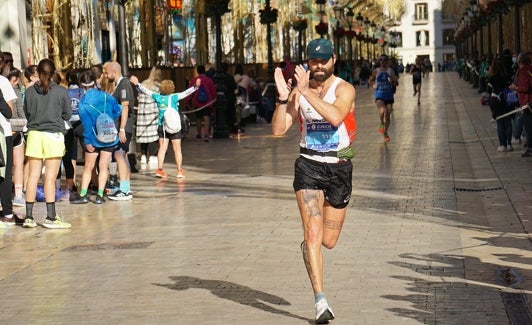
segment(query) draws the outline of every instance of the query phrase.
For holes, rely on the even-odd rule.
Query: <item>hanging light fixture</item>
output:
[[[183,5],[183,1],[181,0],[167,0],[168,6],[172,13],[176,14],[180,14],[182,11]]]

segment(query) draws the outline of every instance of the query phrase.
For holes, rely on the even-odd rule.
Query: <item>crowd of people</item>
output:
[[[121,201],[132,199],[131,173],[136,171],[136,152],[128,154],[133,138],[140,147],[140,165],[150,164],[156,177],[164,178],[169,177],[163,167],[167,150],[170,143],[174,153],[178,179],[185,179],[181,143],[190,125],[189,117],[196,117],[196,141],[209,142],[212,136],[214,108],[217,97],[213,68],[200,65],[196,66],[197,74],[190,82],[188,89],[177,94],[172,80],[162,80],[160,67],[152,68],[149,77],[141,82],[135,76],[123,77],[120,64],[116,62],[95,65],[86,71],[60,71],[51,60],[46,59],[21,71],[13,66],[13,56],[4,51],[0,55],[0,129],[3,133],[2,149],[5,167],[1,169],[0,197],[2,208],[0,227],[19,225],[29,228],[37,227],[33,213],[33,203],[46,201],[47,215],[41,226],[49,228],[70,228],[70,224],[62,220],[55,211],[55,201],[66,200],[72,204],[105,203],[106,199]],[[273,108],[262,92],[263,82],[255,76],[252,68],[245,74],[242,66],[236,66],[234,76],[228,72],[228,65],[223,64],[227,112],[227,124],[233,137],[245,132],[246,121],[271,122]],[[27,208],[25,218],[20,218],[13,211],[13,205]],[[76,184],[76,165],[81,159],[84,165],[80,181]],[[179,124],[178,128],[169,124]]]
[[[46,216],[41,225],[47,228],[71,228],[70,224],[62,220],[55,210],[55,201],[68,200],[74,204],[90,203],[103,204],[105,195],[110,200],[132,200],[130,185],[130,166],[127,155],[133,131],[135,94],[129,80],[122,76],[120,64],[113,62],[94,66],[89,70],[81,72],[62,72],[57,70],[52,60],[44,59],[36,65],[30,65],[23,72],[13,66],[12,54],[3,52],[0,56],[0,103],[1,109],[0,122],[5,141],[3,148],[4,167],[0,187],[0,198],[2,206],[1,226],[20,225],[29,229],[38,226],[32,213],[36,201],[46,201]],[[114,175],[119,174],[120,187],[105,194],[109,169]],[[75,178],[79,147],[83,153],[84,167],[80,184],[76,185]],[[19,218],[13,211],[13,205],[26,207],[25,218]],[[94,200],[88,199],[89,188],[97,192]]]
[[[494,58],[490,58],[485,55],[475,59],[469,57],[457,59],[457,72],[461,78],[471,83],[473,88],[476,88],[481,96],[481,103],[489,106],[493,120],[496,124],[498,144],[497,151],[502,152],[514,151],[517,146],[525,148],[522,157],[532,157],[532,145],[527,137],[532,131],[532,109],[529,105],[532,101],[532,67],[531,62],[532,54],[527,52],[513,53],[509,49],[505,49],[502,54]]]

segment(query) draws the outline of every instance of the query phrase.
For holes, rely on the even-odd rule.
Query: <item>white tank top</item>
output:
[[[303,96],[299,96],[300,114],[300,147],[309,149],[320,152],[338,151],[343,148],[350,146],[355,137],[356,131],[356,123],[354,113],[350,112],[346,118],[339,126],[335,127],[322,117],[310,104]],[[336,99],[336,88],[342,79],[336,76],[335,79],[323,98],[324,101],[332,104]]]

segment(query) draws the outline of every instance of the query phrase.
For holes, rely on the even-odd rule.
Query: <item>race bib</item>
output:
[[[306,140],[307,148],[317,151],[324,151],[337,150],[339,143],[339,136],[337,132],[338,128],[334,126],[327,122],[323,121],[324,122],[311,122],[307,124]]]

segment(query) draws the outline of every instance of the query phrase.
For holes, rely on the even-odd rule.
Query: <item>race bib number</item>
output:
[[[317,151],[325,151],[336,150],[339,144],[339,137],[337,132],[338,128],[334,126],[327,122],[312,122],[307,124],[306,140],[307,148]]]

